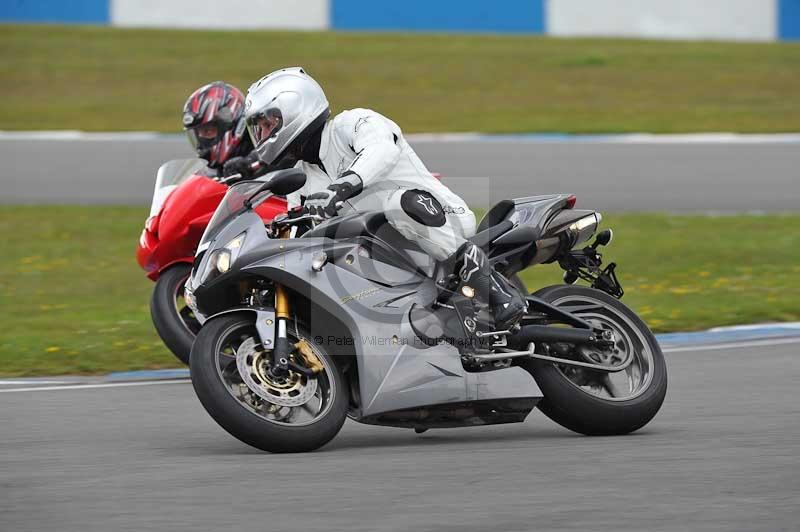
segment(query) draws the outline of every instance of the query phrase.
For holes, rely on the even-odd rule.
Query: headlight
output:
[[[200,279],[200,284],[217,276],[228,272],[238,257],[247,233],[242,233],[230,241],[222,247],[211,252],[203,274]]]
[[[217,270],[221,273],[226,273],[230,269],[231,261],[231,253],[227,250],[223,249],[215,254],[215,265]]]
[[[239,235],[235,238],[226,244],[224,247],[225,248],[232,251],[240,249],[245,239],[246,232]]]

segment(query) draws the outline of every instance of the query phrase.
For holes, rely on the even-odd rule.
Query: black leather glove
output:
[[[241,175],[243,179],[253,178],[262,167],[257,158],[251,154],[247,156],[235,157],[230,159],[224,163],[222,175],[226,177],[237,174]]]
[[[310,195],[306,198],[305,207],[306,211],[310,214],[320,216],[324,218],[330,218],[337,215],[340,203],[359,194],[363,189],[362,179],[355,172],[347,172],[336,180],[324,190]]]

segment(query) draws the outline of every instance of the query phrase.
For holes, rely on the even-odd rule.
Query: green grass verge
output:
[[[0,37],[0,129],[180,130],[180,108],[190,92],[204,83],[221,78],[244,88],[270,70],[289,65],[303,65],[322,82],[336,111],[359,106],[370,107],[397,119],[406,131],[561,132],[691,132],[714,131],[771,132],[800,131],[800,44],[774,43],[669,42],[601,39],[560,39],[524,36],[283,32],[225,32],[3,25]]]
[[[0,232],[6,239],[0,269],[0,376],[91,373],[150,368],[176,367],[176,363],[156,335],[150,321],[148,302],[153,285],[135,263],[134,250],[147,210],[142,207],[0,207]],[[800,215],[703,217],[648,214],[609,215],[603,225],[614,228],[616,239],[607,250],[607,259],[618,261],[621,280],[627,291],[624,301],[636,309],[655,331],[695,330],[717,325],[800,319]],[[544,266],[531,269],[523,276],[530,289],[560,282],[558,267]]]

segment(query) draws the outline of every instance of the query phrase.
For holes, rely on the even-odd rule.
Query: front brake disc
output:
[[[287,407],[294,407],[303,405],[315,395],[317,388],[317,380],[295,372],[290,372],[286,378],[279,380],[274,379],[268,374],[269,364],[269,356],[267,352],[257,350],[254,338],[249,338],[240,345],[236,353],[237,369],[248,389],[262,399],[270,403]]]

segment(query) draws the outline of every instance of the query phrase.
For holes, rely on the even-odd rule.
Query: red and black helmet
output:
[[[246,125],[243,119],[245,97],[239,89],[222,81],[216,81],[197,89],[187,100],[183,108],[182,123],[191,143],[200,158],[207,160],[210,167],[219,168],[231,157],[239,155],[241,145],[246,132]]]

